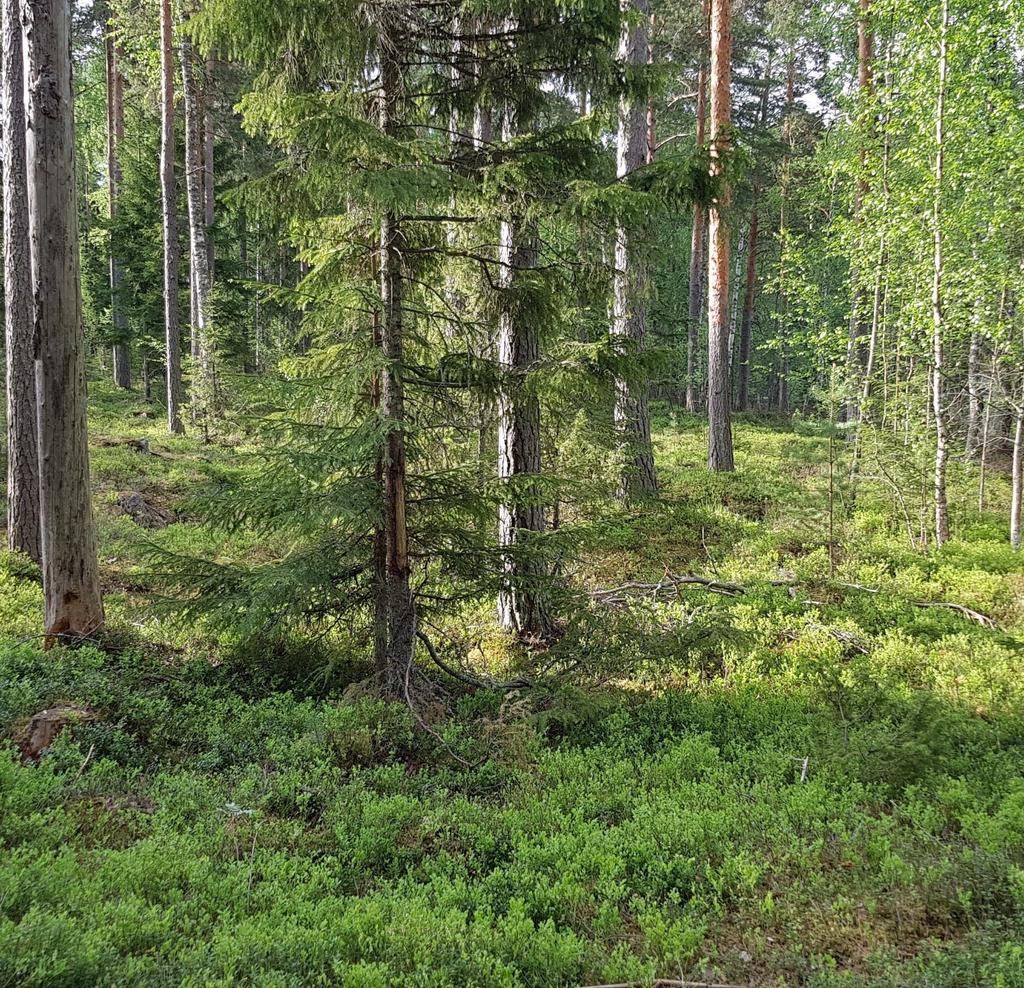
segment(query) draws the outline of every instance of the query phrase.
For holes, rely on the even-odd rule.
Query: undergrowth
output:
[[[101,389],[93,418],[97,438],[148,437],[152,452],[97,444],[93,459],[111,629],[104,641],[43,653],[36,638],[41,593],[34,568],[11,556],[0,561],[0,985],[126,985],[565,986],[669,977],[715,979],[744,985],[871,986],[1024,985],[1024,741],[1020,644],[1024,566],[1003,541],[1004,478],[990,477],[991,513],[972,509],[964,470],[955,538],[937,554],[911,542],[884,489],[852,483],[830,459],[826,426],[746,420],[737,425],[738,474],[722,478],[703,472],[699,423],[663,416],[657,436],[664,501],[598,521],[594,545],[571,579],[586,590],[692,572],[744,586],[737,597],[690,586],[625,608],[595,605],[570,626],[546,662],[563,673],[509,693],[446,683],[447,703],[418,711],[435,733],[425,733],[409,710],[349,688],[365,676],[365,644],[353,629],[241,640],[173,620],[145,566],[152,546],[237,557],[271,550],[242,531],[225,538],[190,521],[189,498],[241,481],[235,448],[164,437],[159,424]],[[524,656],[488,629],[488,615],[472,607],[439,630],[451,657],[498,676],[523,668]],[[37,763],[23,761],[18,745],[31,715],[62,703],[91,713],[59,735]],[[176,511],[180,521],[161,531],[142,530],[114,511],[115,496],[131,485]],[[957,602],[992,620],[984,624],[934,603]]]

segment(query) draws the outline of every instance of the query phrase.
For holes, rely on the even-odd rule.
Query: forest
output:
[[[380,988],[1024,988],[1024,0],[0,0],[0,122],[3,190],[4,546],[0,550],[0,986],[321,986]]]

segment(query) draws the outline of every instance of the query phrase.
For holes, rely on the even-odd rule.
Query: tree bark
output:
[[[624,456],[620,488],[623,497],[655,492],[657,485],[651,440],[646,375],[638,372],[619,375],[615,382],[615,423]],[[616,227],[613,316],[611,330],[613,340],[626,343],[630,353],[637,353],[642,348],[646,331],[646,306],[647,276],[637,243],[636,232],[621,223]],[[621,180],[645,164],[647,148],[646,106],[629,93],[620,98],[618,115],[617,174]],[[618,59],[624,70],[634,72],[648,61],[649,0],[619,0],[625,16],[621,29]]]
[[[118,155],[124,132],[123,79],[119,66],[119,53],[113,37],[111,23],[107,21],[105,38],[106,74],[108,216],[112,225],[116,218],[118,193],[121,177]],[[114,340],[112,348],[113,377],[115,385],[126,390],[131,387],[130,355],[127,338],[127,324],[120,298],[120,288],[122,277],[121,262],[117,252],[117,239],[112,228],[110,237],[109,278],[111,301],[111,312]]]
[[[687,412],[696,412],[698,407],[697,370],[698,347],[704,298],[706,214],[705,208],[698,202],[693,207],[689,268],[686,391],[685,401]],[[700,63],[697,76],[696,91],[695,122],[696,126],[695,139],[698,150],[703,147],[705,140],[708,62],[707,49],[709,34],[710,0],[703,0],[703,19],[704,31]]]
[[[498,478],[505,483],[506,497],[499,506],[499,544],[503,552],[504,579],[498,602],[498,620],[505,629],[530,637],[542,637],[549,631],[549,623],[538,584],[544,576],[538,563],[530,558],[532,537],[544,530],[545,518],[536,484],[530,481],[541,473],[541,423],[539,399],[527,386],[527,375],[540,359],[539,337],[533,321],[523,316],[523,306],[515,295],[523,272],[536,266],[538,253],[536,231],[508,205],[508,214],[501,220],[499,235],[499,287],[502,295],[499,322],[499,362],[503,381],[498,400]],[[509,142],[519,134],[518,109],[511,98],[505,104],[502,128],[504,141]]]
[[[379,266],[382,311],[381,322],[381,346],[385,362],[381,377],[381,412],[387,426],[383,457],[383,507],[386,548],[386,578],[388,637],[382,678],[385,692],[399,694],[413,656],[416,628],[415,606],[410,581],[411,570],[407,526],[405,428],[403,369],[403,325],[401,255],[402,232],[400,222],[395,213],[387,212],[381,220],[380,231]],[[379,124],[384,135],[393,136],[397,133],[402,70],[388,26],[381,27]]]
[[[39,461],[35,399],[34,334],[26,168],[26,129],[20,0],[3,0],[2,55],[2,113],[0,117],[3,139],[3,203],[7,443],[7,518],[8,548],[25,553],[37,563],[41,562],[39,503]]]
[[[161,135],[160,168],[162,207],[165,339],[165,352],[168,429],[173,434],[184,433],[181,414],[182,394],[181,347],[178,288],[179,252],[176,186],[174,172],[175,149],[174,106],[173,26],[170,0],[161,0],[160,13],[161,47]]]
[[[213,235],[213,228],[215,221],[214,131],[211,108],[212,86],[214,72],[214,60],[208,57],[205,64],[203,96],[203,132],[204,136],[203,157],[204,191],[204,228],[207,258],[208,276],[212,286],[214,276],[215,245]]]
[[[856,262],[851,267],[853,286],[847,348],[847,370],[851,400],[844,413],[844,421],[855,422],[860,412],[853,395],[860,395],[864,361],[863,344],[867,326],[867,295],[862,276]],[[873,90],[873,70],[874,38],[870,23],[871,0],[859,0],[857,27],[858,43],[858,89],[862,102],[871,97]],[[864,201],[871,190],[865,172],[867,165],[867,139],[871,119],[862,111],[859,121],[860,139],[859,157],[861,172],[856,181],[853,210],[854,222],[860,224]]]
[[[759,224],[758,201],[758,191],[755,187],[749,231],[747,250],[745,297],[741,324],[739,353],[737,407],[739,411],[746,411],[749,404],[749,389],[753,318],[756,293],[756,276]]]
[[[710,80],[711,102],[711,174],[720,184],[709,214],[709,261],[708,414],[709,424],[708,465],[710,470],[718,472],[734,470],[734,461],[731,422],[728,342],[729,322],[728,318],[730,245],[728,227],[722,212],[730,206],[730,190],[722,172],[724,158],[731,146],[731,0],[711,0],[711,63]]]
[[[1024,407],[1017,410],[1013,444],[1012,473],[1012,490],[1010,514],[1010,538],[1011,546],[1015,549],[1020,549],[1022,540],[1021,522],[1022,518],[1022,497],[1024,497]]]
[[[982,340],[980,332],[972,330],[969,347],[967,379],[968,401],[968,412],[965,443],[965,458],[971,460],[977,458],[977,452],[982,409],[981,388],[982,384],[981,375]],[[979,298],[978,305],[982,304]]]
[[[193,326],[194,354],[198,362],[198,379],[192,383],[194,413],[207,436],[214,398],[214,370],[209,333],[211,320],[210,299],[210,274],[206,239],[204,191],[204,173],[201,157],[202,124],[198,85],[195,73],[194,53],[189,35],[182,32],[180,43],[180,56],[184,96],[186,193],[188,210],[190,252],[190,280],[194,305],[194,322]]]
[[[943,395],[944,349],[943,340],[943,277],[942,198],[944,175],[945,126],[945,99],[948,69],[947,39],[949,18],[948,0],[943,0],[938,71],[938,88],[936,104],[935,127],[936,150],[935,155],[933,222],[932,345],[933,350],[931,399],[936,435],[936,449],[934,475],[935,536],[937,547],[943,544],[949,539],[949,523],[946,479],[948,456],[948,436]]]
[[[62,636],[90,635],[104,622],[90,487],[84,338],[82,328],[75,169],[75,150],[70,48],[70,7],[65,0],[23,0],[28,135],[26,151],[36,353],[36,400],[38,417],[42,562],[45,609],[44,630],[50,643]]]

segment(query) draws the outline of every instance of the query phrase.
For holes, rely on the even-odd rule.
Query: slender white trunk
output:
[[[197,417],[207,431],[214,400],[214,377],[211,341],[209,335],[211,322],[209,257],[206,240],[204,173],[201,157],[202,125],[193,49],[189,35],[182,32],[180,42],[180,56],[184,96],[186,193],[188,210],[192,296],[194,307],[193,324],[194,354],[198,362],[198,380],[193,380],[193,405]]]
[[[1021,548],[1022,534],[1021,530],[1022,508],[1022,495],[1024,495],[1024,407],[1017,410],[1013,444],[1012,475],[1012,492],[1010,514],[1010,540],[1012,548],[1017,549]]]
[[[111,26],[108,21],[105,40],[107,97],[107,160],[108,214],[112,225],[117,216],[117,203],[121,174],[118,157],[124,133],[123,82],[119,64],[119,52],[111,32]],[[111,230],[110,244],[109,277],[114,342],[112,349],[113,377],[115,385],[126,390],[131,387],[130,355],[127,337],[127,323],[120,297],[122,275],[121,262],[118,256],[116,238]]]
[[[178,287],[179,253],[176,186],[174,172],[175,149],[174,104],[173,25],[170,0],[160,0],[161,62],[161,134],[160,167],[164,264],[163,268],[164,282],[165,356],[168,428],[171,433],[179,434],[184,431],[181,414],[182,395],[181,346]]]
[[[942,196],[944,175],[945,113],[945,100],[948,66],[947,39],[949,17],[948,0],[943,0],[938,73],[938,88],[935,122],[936,150],[935,159],[933,220],[932,347],[933,351],[931,399],[936,435],[936,450],[934,476],[935,530],[936,545],[940,546],[949,539],[949,521],[946,479],[948,456],[948,435],[943,396],[944,351],[943,346],[943,284]]]

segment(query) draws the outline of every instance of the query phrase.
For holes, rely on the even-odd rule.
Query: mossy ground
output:
[[[926,499],[914,495],[917,465],[902,465],[900,505],[889,485],[873,479],[869,449],[854,500],[847,451],[816,423],[744,420],[737,425],[738,473],[724,478],[704,473],[700,422],[662,414],[657,441],[665,500],[608,520],[579,577],[597,585],[690,571],[747,584],[750,592],[734,599],[690,588],[639,613],[615,614],[576,640],[582,680],[506,696],[485,691],[452,696],[452,713],[433,724],[447,747],[419,729],[404,706],[341,696],[364,669],[345,660],[344,639],[267,647],[216,636],[163,614],[146,574],[147,547],[257,558],[275,548],[245,531],[216,535],[190,522],[188,498],[238,479],[234,448],[166,437],[143,403],[98,388],[93,398],[94,474],[111,632],[103,647],[39,650],[39,584],[24,563],[7,557],[0,573],[0,879],[0,985],[125,985],[566,986],[654,977],[707,977],[749,985],[869,986],[1024,986],[1024,679],[1021,666],[1024,564],[1005,544],[1006,478],[990,478],[988,512],[976,510],[973,467],[955,470],[955,540],[937,552],[909,544]],[[28,715],[62,700],[92,707],[100,719],[63,733],[39,764],[22,765],[14,742]],[[181,513],[181,523],[150,533],[112,511],[117,493],[134,489]],[[992,629],[950,610],[917,604],[953,600],[992,617]],[[98,440],[147,437],[156,456]],[[448,749],[488,757],[469,769],[452,759]]]

